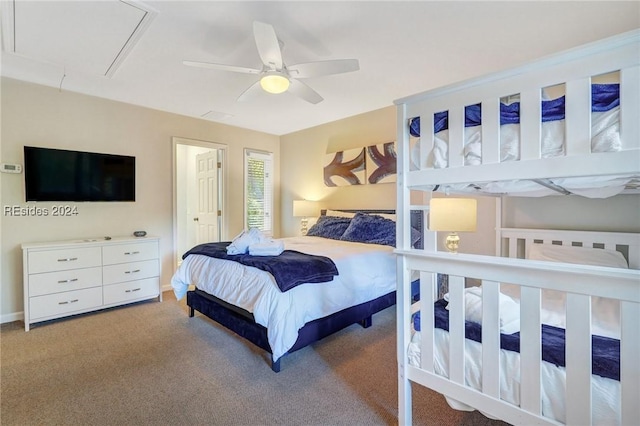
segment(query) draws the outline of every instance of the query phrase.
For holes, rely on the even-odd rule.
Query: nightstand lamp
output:
[[[306,235],[308,230],[308,218],[317,216],[319,213],[318,203],[314,201],[304,200],[293,200],[293,217],[301,217],[301,228],[300,230],[302,235]]]
[[[459,245],[460,238],[456,232],[472,232],[476,231],[477,214],[477,200],[469,198],[453,198],[445,197],[443,198],[432,198],[430,203],[429,216],[429,230],[438,231],[448,231],[449,233],[445,240],[445,245],[450,253],[457,253]]]

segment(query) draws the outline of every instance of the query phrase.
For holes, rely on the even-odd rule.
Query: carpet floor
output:
[[[165,292],[163,302],[152,301],[37,325],[26,333],[21,322],[3,324],[0,329],[0,424],[5,425],[358,425],[394,425],[398,423],[395,327],[395,307],[374,315],[372,327],[367,329],[354,325],[283,358],[281,373],[271,372],[268,354],[198,313],[191,319],[184,301],[177,301],[171,292]],[[420,386],[413,385],[413,419],[415,425],[501,425],[477,412],[462,412],[451,409],[441,395]]]

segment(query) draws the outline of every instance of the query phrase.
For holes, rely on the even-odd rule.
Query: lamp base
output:
[[[303,236],[307,235],[308,229],[308,218],[304,218],[302,219],[301,220],[301,226],[300,231],[302,236]]]
[[[449,233],[445,240],[445,245],[449,252],[452,253],[457,253],[459,245],[460,238],[456,232],[453,232]]]

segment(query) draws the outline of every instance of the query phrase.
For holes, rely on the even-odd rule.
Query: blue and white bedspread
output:
[[[620,340],[594,335],[592,339],[592,372],[597,375],[616,380],[620,380]],[[546,324],[542,324],[542,359],[557,366],[565,367],[565,329],[551,326]],[[446,308],[447,302],[441,299],[434,304],[435,327],[447,331],[449,330],[449,313]],[[502,349],[516,352],[520,352],[520,332],[510,334],[500,334],[500,345]],[[481,344],[482,340],[482,324],[465,320],[465,337]],[[414,329],[420,332],[420,311],[414,315]]]
[[[593,364],[592,385],[593,424],[619,425],[621,421],[620,415],[619,348],[620,306],[618,302],[610,299],[594,297],[592,301]],[[543,359],[541,363],[541,398],[543,415],[565,424],[566,394],[565,390],[566,376],[564,353],[564,339],[566,294],[557,291],[543,290],[541,316],[543,335]],[[520,375],[519,333],[509,335],[501,334],[500,367],[500,398],[516,405],[520,405]],[[480,339],[481,324],[465,321],[465,383],[475,389],[482,389],[482,346]],[[437,325],[434,331],[434,372],[448,378],[449,366],[449,347],[448,312],[444,307],[447,302],[437,301],[435,314]],[[421,361],[421,333],[413,325],[413,332],[408,349],[408,357],[410,365],[419,366]],[[519,316],[519,286],[501,284],[501,297],[508,296],[516,302]],[[469,411],[473,408],[447,397],[447,402],[455,409]],[[465,304],[465,317],[469,318],[469,311],[482,308]],[[503,310],[501,302],[501,323]]]
[[[620,84],[592,84],[591,152],[614,152],[623,149],[620,134]],[[540,143],[541,157],[547,158],[565,155],[565,96],[553,99],[540,101],[542,110]],[[413,170],[424,168],[447,168],[449,155],[449,134],[448,111],[434,113],[434,122],[433,147],[423,161],[420,152],[421,144],[414,141],[410,151],[411,166]],[[620,193],[633,177],[625,176],[600,177],[594,181],[589,178],[577,178],[551,179],[551,183],[564,188],[573,193],[591,198],[606,198]],[[500,162],[520,160],[520,101],[509,102],[500,104]],[[465,192],[477,192],[538,197],[554,194],[554,191],[531,181],[485,182],[484,183],[449,185],[448,189]],[[482,161],[482,113],[480,104],[465,106],[465,122],[463,155],[465,166],[480,165]],[[420,116],[409,121],[410,135],[418,137],[420,133]]]
[[[620,88],[619,84],[592,84],[592,112],[603,112],[610,111],[620,106]],[[565,95],[554,99],[546,100],[541,100],[541,123],[563,120],[565,119]],[[516,124],[520,124],[520,101],[500,103],[500,125]],[[475,104],[465,107],[465,127],[473,127],[481,125],[481,104]],[[445,111],[434,114],[434,134],[448,129],[448,113]],[[420,137],[420,118],[416,117],[410,121],[410,134],[415,137]]]
[[[274,276],[275,281],[282,292],[287,291],[301,284],[308,283],[321,283],[331,281],[338,273],[337,267],[331,259],[325,256],[312,255],[291,250],[286,250],[276,256],[255,256],[248,254],[241,254],[231,255],[227,253],[227,247],[231,242],[217,242],[201,244],[191,249],[183,255],[183,259],[190,255],[196,254],[238,262],[247,266],[252,266],[270,273]]]
[[[305,236],[280,239],[284,242],[285,249],[321,256],[329,257],[335,264],[339,274],[330,281],[322,283],[302,284],[284,292],[279,289],[272,274],[262,270],[236,262],[195,254],[187,256],[178,268],[171,281],[176,296],[179,300],[184,297],[190,285],[252,313],[256,322],[268,329],[268,340],[271,347],[274,360],[278,359],[294,345],[300,329],[308,322],[337,312],[346,308],[373,300],[396,289],[396,259],[391,246],[349,242],[318,237]]]

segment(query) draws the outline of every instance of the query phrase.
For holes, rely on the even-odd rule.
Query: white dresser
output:
[[[111,240],[95,239],[23,244],[24,294],[24,314],[25,332],[34,323],[154,298],[161,300],[160,279],[159,238],[154,237],[115,237]]]

